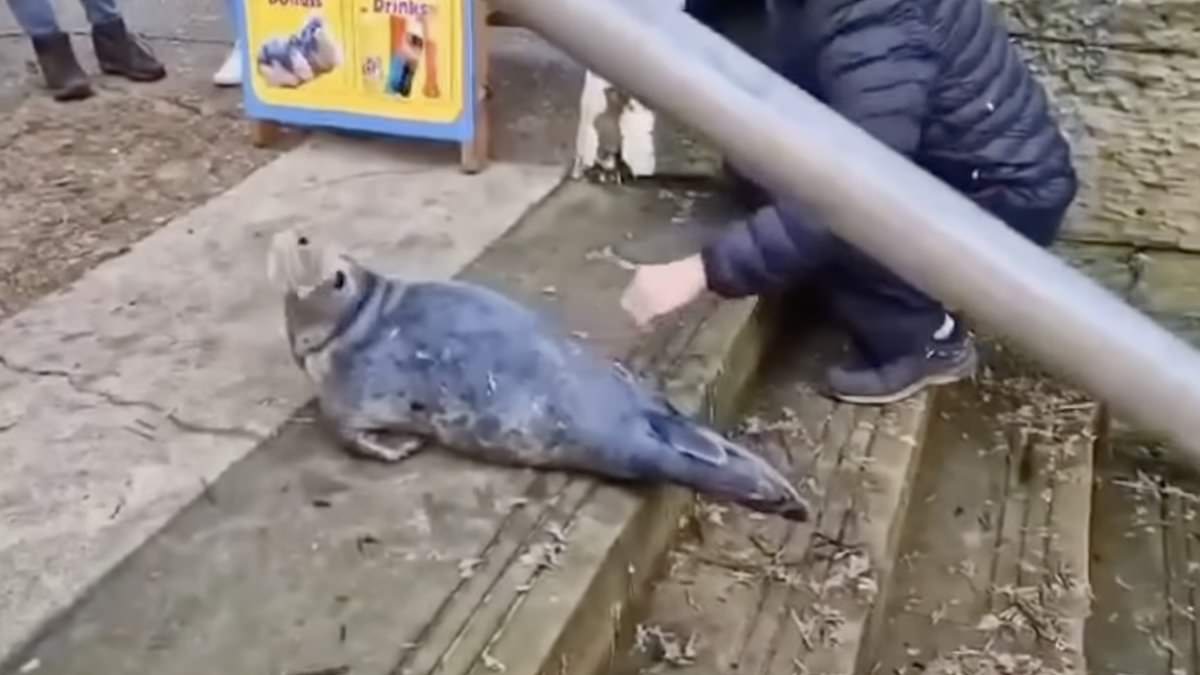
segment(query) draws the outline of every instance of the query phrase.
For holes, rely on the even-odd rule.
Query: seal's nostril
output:
[[[307,237],[303,236],[301,236],[298,240],[298,244],[302,246],[306,246],[309,242]]]

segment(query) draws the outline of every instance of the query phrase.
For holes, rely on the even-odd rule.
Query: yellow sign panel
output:
[[[269,106],[305,109],[438,124],[452,124],[463,112],[467,57],[463,0],[246,0],[244,32],[250,59],[251,89],[260,102]]]

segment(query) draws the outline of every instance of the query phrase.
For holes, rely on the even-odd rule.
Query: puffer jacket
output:
[[[776,66],[781,74],[867,132],[967,196],[995,212],[999,201],[1003,211],[1066,209],[1078,190],[1069,147],[1052,113],[1045,90],[1029,69],[988,0],[777,0],[785,8],[776,15],[777,43],[787,47]],[[728,297],[762,293],[789,282],[816,264],[822,248],[811,241],[815,225],[794,209],[768,208],[731,228],[702,251],[711,289]]]

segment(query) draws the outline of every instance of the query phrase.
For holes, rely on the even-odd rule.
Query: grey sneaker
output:
[[[979,361],[974,342],[969,333],[945,340],[931,340],[924,351],[877,366],[861,364],[835,366],[827,372],[827,381],[830,396],[843,402],[870,405],[881,405],[899,401],[914,395],[927,387],[954,383],[974,376]]]

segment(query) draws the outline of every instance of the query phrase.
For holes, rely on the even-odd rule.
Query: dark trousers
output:
[[[821,227],[804,228],[804,221],[789,213],[794,243],[813,254],[816,263],[812,277],[804,283],[823,292],[835,316],[847,329],[862,355],[868,362],[878,364],[925,349],[931,337],[943,323],[947,312],[941,303],[922,292],[852,245]],[[1040,246],[1049,246],[1057,236],[1074,192],[1073,186],[1061,189],[1050,185],[1026,193],[1007,188],[994,188],[971,196],[973,201],[1012,228]],[[748,205],[757,207],[769,201],[769,195],[727,166],[736,194]]]
[[[946,310],[940,303],[908,283],[856,248],[838,239],[833,246],[829,266],[820,280],[827,290],[832,310],[845,325],[862,354],[869,362],[881,363],[925,349],[930,339],[945,320]],[[1000,189],[984,198],[974,200],[983,208],[1021,234],[1041,246],[1049,246],[1059,232],[1067,206],[1034,207],[1012,204],[1018,201]]]

